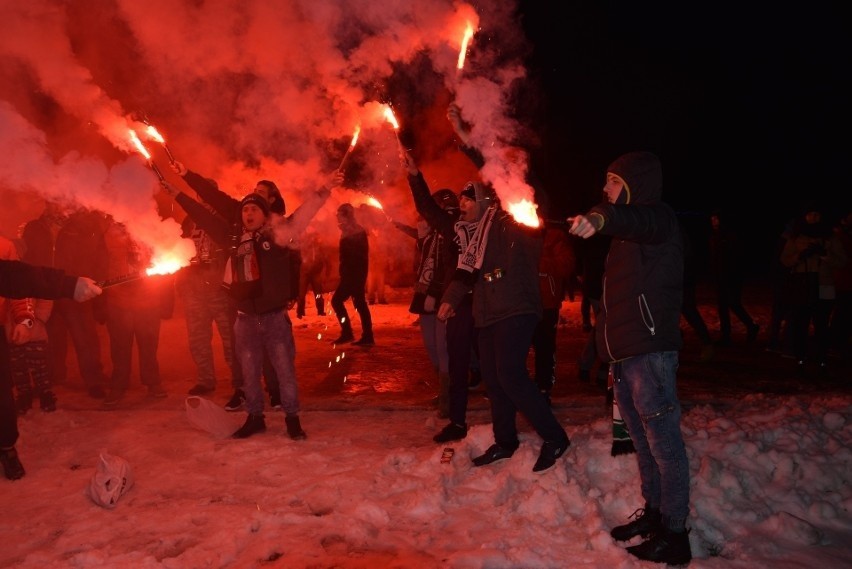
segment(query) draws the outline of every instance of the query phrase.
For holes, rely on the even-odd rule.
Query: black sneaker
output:
[[[246,438],[254,434],[266,431],[264,416],[261,412],[261,414],[249,414],[243,426],[232,435],[233,438]]]
[[[245,397],[244,392],[240,389],[236,389],[230,400],[226,403],[224,407],[226,411],[236,411],[240,410],[243,406],[245,402]]]
[[[17,414],[21,416],[25,415],[32,407],[32,393],[21,393],[17,398],[15,403],[16,405]]]
[[[19,459],[15,448],[13,447],[9,449],[0,449],[0,463],[2,463],[5,477],[10,480],[17,480],[21,478],[26,474],[23,466]]]
[[[539,456],[533,468],[533,472],[540,472],[550,468],[554,465],[556,460],[562,456],[570,446],[570,440],[566,437],[564,440],[555,442],[551,441],[545,441],[542,446]]]
[[[627,551],[639,559],[671,565],[686,565],[692,560],[688,531],[676,532],[664,528],[655,533],[650,539],[638,545],[627,547]]]
[[[41,393],[39,398],[40,400],[40,409],[44,412],[52,412],[56,411],[56,407],[57,399],[55,395],[52,391],[48,390]]]
[[[626,541],[631,539],[636,536],[647,537],[661,530],[661,511],[657,508],[648,508],[647,503],[645,508],[636,509],[628,518],[635,518],[632,522],[613,528],[610,533],[613,538],[619,541]]]
[[[188,392],[189,395],[196,396],[206,395],[215,391],[215,387],[206,386],[201,384],[197,384],[191,388]]]
[[[467,434],[467,425],[460,425],[452,422],[447,425],[437,434],[432,439],[437,443],[443,443],[461,440],[465,438]]]
[[[497,461],[510,458],[514,453],[517,448],[517,446],[513,448],[508,448],[495,444],[488,448],[484,454],[474,458],[473,461],[474,466],[478,467],[487,465]]]
[[[307,438],[307,436],[300,424],[300,420],[298,415],[291,415],[285,417],[286,430],[291,439],[296,440],[303,440]]]

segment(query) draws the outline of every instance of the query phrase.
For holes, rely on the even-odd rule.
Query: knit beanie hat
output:
[[[438,190],[432,194],[434,201],[443,209],[459,209],[459,201],[455,193],[447,188]]]
[[[476,201],[476,191],[475,186],[473,182],[468,182],[464,187],[460,193],[460,197],[462,196],[474,201]]]
[[[240,205],[241,211],[243,207],[248,204],[254,204],[263,211],[264,215],[268,217],[270,213],[270,207],[268,202],[259,194],[255,193],[251,193],[246,196],[241,200]]]

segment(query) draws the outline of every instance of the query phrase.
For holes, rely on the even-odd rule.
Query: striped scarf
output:
[[[475,223],[475,229],[471,235],[466,233],[463,237],[462,231],[457,231],[457,236],[460,241],[461,252],[456,268],[472,273],[481,268],[487,246],[488,238],[488,234],[495,214],[497,210],[496,205],[492,205],[486,211],[482,219]],[[466,241],[463,247],[461,242],[462,238]]]

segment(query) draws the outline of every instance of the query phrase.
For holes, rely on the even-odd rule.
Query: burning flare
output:
[[[539,227],[541,222],[536,212],[536,205],[532,202],[526,199],[522,199],[517,202],[507,203],[506,209],[512,216],[516,222],[531,227]]]
[[[465,61],[467,49],[468,49],[470,41],[472,40],[474,33],[474,29],[471,23],[468,22],[462,39],[460,51],[458,58],[457,66],[457,70],[460,71],[463,69]]]
[[[135,131],[131,129],[129,129],[130,140],[139,152],[146,160],[148,164],[155,173],[161,182],[165,180],[165,179],[161,172],[154,162],[151,160],[151,156],[149,152],[142,143]]]
[[[348,158],[354,149],[356,145],[360,132],[361,127],[359,123],[356,127],[351,141],[349,146],[346,151],[338,167],[338,170],[342,170]]]
[[[167,155],[170,162],[175,164],[175,159],[167,145],[165,140],[161,133],[152,125],[148,124],[146,130],[147,136],[162,145]]]

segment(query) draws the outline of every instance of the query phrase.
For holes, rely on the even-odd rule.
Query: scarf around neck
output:
[[[477,223],[474,231],[459,257],[457,268],[467,272],[472,273],[480,269],[482,265],[487,245],[489,231],[497,209],[496,205],[492,205],[486,211],[483,217]],[[463,232],[458,232],[460,238]]]

